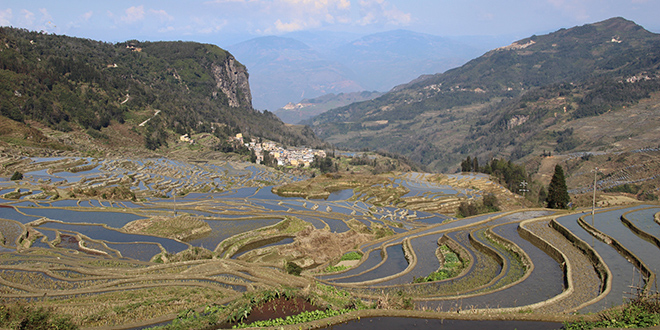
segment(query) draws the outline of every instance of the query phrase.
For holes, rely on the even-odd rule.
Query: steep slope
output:
[[[621,18],[614,18],[599,23],[561,30],[547,35],[531,37],[491,51],[461,67],[439,74],[421,77],[405,85],[399,86],[380,98],[332,110],[310,120],[316,133],[341,147],[383,149],[400,153],[438,170],[448,170],[469,154],[485,157],[513,155],[518,158],[561,144],[557,151],[590,150],[599,139],[595,136],[585,136],[578,140],[570,135],[573,131],[563,128],[564,123],[578,119],[583,120],[585,125],[597,115],[606,116],[650,96],[659,89],[658,70],[660,63],[660,36],[647,31],[634,23]],[[619,128],[629,130],[624,121]],[[606,143],[597,148],[614,147]]]
[[[239,132],[294,144],[310,143],[314,135],[304,136],[291,130],[271,113],[262,113],[252,108],[247,69],[229,53],[213,45],[185,42],[144,42],[132,41],[114,44],[8,28],[0,28],[1,49],[0,54],[0,109],[3,116],[16,122],[35,121],[56,130],[65,132],[78,130],[85,131],[101,143],[113,144],[103,131],[111,127],[126,126],[139,137],[146,148],[155,149],[163,145],[175,134],[210,132],[221,138]]]

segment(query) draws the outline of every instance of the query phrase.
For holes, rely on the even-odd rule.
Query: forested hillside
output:
[[[614,18],[603,22],[562,30],[544,36],[533,36],[491,51],[459,68],[440,74],[421,77],[411,83],[400,86],[380,98],[332,110],[309,121],[317,134],[340,147],[382,149],[403,154],[436,170],[446,170],[457,165],[467,154],[486,158],[497,156],[520,158],[543,150],[559,152],[612,149],[617,147],[616,142],[645,133],[632,130],[631,122],[621,121],[611,122],[601,131],[618,132],[607,140],[601,135],[579,133],[580,127],[593,125],[598,116],[610,116],[653,96],[660,88],[660,35],[649,32],[633,22],[620,18]],[[657,117],[649,114],[658,109],[646,106],[635,118]],[[657,138],[645,139],[643,143],[660,142]]]
[[[179,134],[208,132],[222,138],[240,132],[289,144],[307,144],[316,140],[310,130],[292,130],[270,112],[260,112],[252,109],[247,70],[229,53],[213,45],[185,42],[147,42],[131,41],[114,44],[3,27],[0,31],[0,107],[1,115],[18,123],[33,121],[62,132],[80,130],[100,141],[111,144],[104,132],[109,127],[120,125],[128,126],[141,140],[146,148],[155,149],[165,144],[167,139]]]

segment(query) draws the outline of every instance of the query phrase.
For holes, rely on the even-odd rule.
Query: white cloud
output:
[[[302,30],[306,27],[308,27],[308,24],[299,20],[287,23],[283,23],[279,18],[275,23],[275,28],[280,32],[292,32]]]
[[[45,21],[51,22],[53,19],[53,18],[45,8],[40,8],[39,11],[42,15],[42,20]]]
[[[12,10],[9,8],[5,10],[0,10],[0,26],[10,26],[12,25],[10,21],[12,18]]]
[[[129,8],[125,10],[125,15],[121,17],[121,20],[127,23],[135,23],[135,22],[143,20],[145,16],[145,12],[144,7],[145,6],[141,5],[136,7],[134,6]]]
[[[90,12],[87,12],[80,16],[81,20],[85,21],[89,21],[89,20],[93,15],[93,11],[88,11]]]
[[[325,24],[336,24],[337,22],[345,24],[351,21],[351,2],[348,0],[274,0],[271,5],[267,10],[274,13],[277,18],[274,23],[274,29],[279,32],[289,32],[302,30],[321,26]],[[271,29],[267,29],[266,32],[271,32]]]
[[[21,12],[21,18],[25,21],[23,22],[29,26],[31,26],[34,22],[34,13],[31,12],[25,9],[22,9]]]
[[[174,19],[174,17],[170,15],[164,10],[157,10],[151,9],[149,12],[152,14],[156,15],[162,21],[173,21]]]
[[[400,25],[404,25],[409,24],[412,20],[412,16],[410,13],[406,13],[400,10],[394,5],[384,0],[363,0],[359,1],[361,18],[358,20],[358,24],[363,25],[379,24]]]

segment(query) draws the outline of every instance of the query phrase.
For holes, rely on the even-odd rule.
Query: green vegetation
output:
[[[23,178],[23,174],[21,172],[17,171],[15,171],[12,175],[10,180],[14,181],[18,180],[22,180]]]
[[[301,276],[300,275],[303,269],[302,268],[302,267],[294,262],[290,261],[287,261],[285,265],[285,271],[289,274],[297,276]]]
[[[351,260],[359,260],[361,259],[363,255],[361,252],[357,251],[353,251],[343,255],[340,260],[340,261]]]
[[[548,208],[558,208],[562,209],[567,208],[570,201],[565,180],[563,168],[559,165],[556,165],[552,179],[548,188],[548,194],[546,200]]]
[[[335,310],[330,309],[324,310],[306,311],[294,316],[287,316],[285,319],[279,318],[268,320],[258,321],[248,324],[244,324],[242,323],[232,327],[236,329],[247,328],[271,327],[304,323],[340,315],[350,312],[350,309]]]
[[[484,196],[481,202],[469,201],[462,201],[459,206],[456,212],[456,217],[462,218],[476,215],[484,213],[496,212],[500,210],[498,205],[499,203],[496,196],[490,193]]]
[[[347,269],[350,267],[343,265],[337,265],[333,266],[329,265],[331,266],[327,266],[323,271],[327,273],[336,272],[342,271]]]
[[[437,281],[443,280],[457,276],[461,272],[465,266],[465,262],[461,261],[457,254],[453,251],[446,245],[442,245],[438,248],[442,254],[445,262],[441,265],[440,269],[432,273],[425,277],[419,278],[415,278],[412,283],[419,283]]]
[[[515,160],[540,154],[543,148],[554,148],[558,153],[615,142],[597,135],[574,134],[571,127],[557,128],[556,124],[615,112],[634,105],[660,90],[660,80],[656,78],[658,69],[655,61],[648,58],[648,54],[658,54],[660,50],[660,36],[622,18],[613,18],[602,22],[561,30],[541,36],[532,36],[516,42],[513,46],[494,50],[458,68],[419,79],[395,89],[376,99],[352,104],[331,110],[308,121],[323,138],[342,148],[385,150],[398,153],[435,170],[444,172],[451,171],[468,155],[476,155],[483,158],[501,155]],[[622,120],[613,126],[633,133]],[[624,42],[608,42],[615,36]]]
[[[657,296],[653,298],[638,298],[632,301],[622,309],[617,309],[601,313],[598,321],[582,321],[564,324],[564,329],[571,330],[585,330],[597,328],[644,328],[656,326],[660,324],[660,301]]]
[[[19,330],[27,329],[34,330],[71,330],[78,329],[78,326],[73,323],[70,316],[63,315],[55,312],[51,309],[40,307],[36,307],[24,304],[0,304],[0,328],[14,329]]]
[[[142,137],[143,147],[153,150],[167,145],[167,141],[184,134],[208,132],[222,139],[240,132],[249,132],[253,135],[292,145],[317,143],[311,130],[295,131],[287,127],[272,113],[254,110],[251,105],[246,68],[225,51],[213,45],[190,42],[140,42],[135,40],[113,44],[6,27],[1,27],[0,40],[4,46],[0,56],[0,115],[17,122],[34,120],[55,130],[66,132],[74,130],[85,132],[99,143],[112,143],[112,135],[107,132],[109,127],[126,124]]]

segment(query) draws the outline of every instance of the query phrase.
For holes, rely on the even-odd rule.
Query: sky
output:
[[[512,36],[513,40],[595,22],[618,16],[634,21],[652,32],[660,33],[660,0],[417,0],[199,0],[193,1],[147,0],[139,1],[117,0],[109,1],[69,0],[63,1],[41,0],[0,0],[0,26],[9,26],[110,42],[120,42],[133,39],[144,41],[179,40],[211,43],[224,47],[256,37],[270,35],[284,35],[290,32],[323,31],[349,33],[360,36],[378,32],[401,29],[441,36]]]

